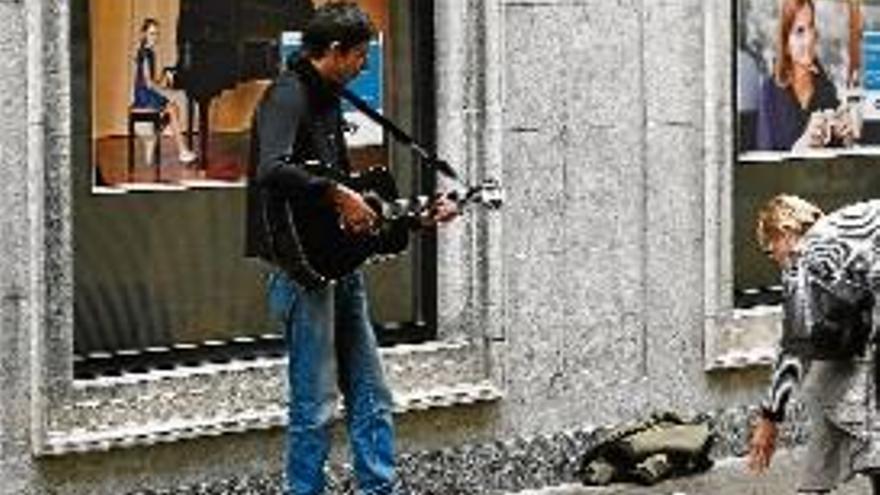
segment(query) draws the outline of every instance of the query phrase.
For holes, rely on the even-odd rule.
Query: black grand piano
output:
[[[245,81],[272,78],[276,75],[280,66],[279,53],[280,34],[284,31],[302,30],[313,11],[312,1],[308,0],[181,0],[177,32],[178,58],[174,73],[174,87],[187,93],[188,141],[192,148],[194,107],[197,103],[199,110],[199,166],[204,170],[208,154],[209,112],[211,101],[223,91]]]

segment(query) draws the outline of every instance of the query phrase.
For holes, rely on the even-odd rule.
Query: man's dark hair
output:
[[[302,41],[302,50],[305,55],[311,57],[321,57],[333,42],[338,42],[340,49],[344,51],[371,40],[376,34],[376,29],[369,17],[356,3],[348,1],[328,2],[316,10],[304,29]]]

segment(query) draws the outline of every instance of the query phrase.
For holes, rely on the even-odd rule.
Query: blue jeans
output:
[[[367,495],[391,494],[394,475],[394,443],[391,394],[386,386],[379,358],[376,339],[370,322],[363,277],[360,271],[340,279],[334,286],[317,291],[305,291],[281,272],[270,275],[268,287],[269,309],[284,325],[289,358],[288,376],[289,392],[288,424],[286,440],[286,471],[288,492],[292,495],[310,495],[323,493],[325,483],[324,468],[330,447],[329,426],[336,403],[336,386],[342,392],[346,413],[346,424],[353,457],[355,474],[360,490]]]

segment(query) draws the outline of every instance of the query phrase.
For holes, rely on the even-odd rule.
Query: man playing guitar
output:
[[[297,211],[330,206],[340,220],[330,228],[341,228],[350,237],[367,236],[377,227],[380,217],[361,193],[336,180],[310,172],[307,163],[317,163],[347,174],[349,167],[338,92],[360,72],[366,61],[368,44],[376,30],[367,15],[353,2],[330,2],[318,8],[303,32],[301,56],[289,71],[284,71],[267,91],[255,112],[252,139],[252,171],[248,186],[247,255],[259,257],[275,266],[268,285],[269,308],[283,321],[289,356],[289,419],[286,448],[287,492],[299,494],[322,494],[325,482],[323,468],[330,446],[328,427],[334,409],[337,383],[344,397],[355,475],[361,491],[372,494],[392,493],[395,480],[392,399],[382,373],[375,336],[370,322],[363,277],[359,269],[337,278],[333,284],[306,283],[300,278],[302,249],[291,218]],[[453,219],[457,214],[456,203],[442,196],[419,218],[424,226],[431,226]]]

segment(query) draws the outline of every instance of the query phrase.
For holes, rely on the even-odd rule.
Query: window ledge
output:
[[[716,329],[717,338],[712,358],[708,360],[705,369],[709,371],[727,370],[772,365],[776,358],[777,352],[776,346],[781,332],[782,308],[778,306],[759,306],[752,308],[734,310],[732,316],[720,321]]]
[[[246,187],[246,183],[245,179],[235,180],[190,179],[189,179],[170,182],[135,182],[121,183],[111,186],[92,186],[92,193],[96,195],[122,195],[130,193],[148,193],[181,192],[199,189],[242,189]]]
[[[156,444],[228,433],[263,430],[284,425],[286,420],[286,358],[244,361],[89,380],[76,381],[63,405],[51,409],[50,423],[42,454],[49,455],[106,450],[114,448]],[[431,342],[420,345],[407,345],[382,350],[384,364],[395,398],[394,411],[398,413],[495,401],[502,397],[502,391],[483,374],[479,350],[466,342]]]

